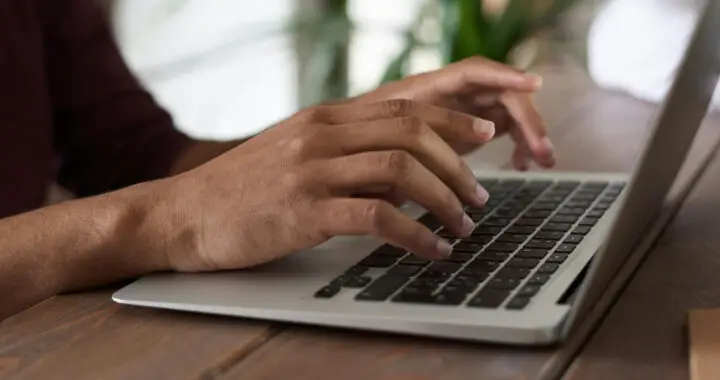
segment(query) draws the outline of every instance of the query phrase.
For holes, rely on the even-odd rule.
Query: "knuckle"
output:
[[[279,179],[280,183],[283,188],[293,190],[297,190],[303,188],[305,184],[304,176],[300,172],[296,171],[287,171],[281,175]]]
[[[428,132],[428,128],[424,122],[418,118],[410,116],[412,117],[405,117],[398,119],[396,126],[402,134],[408,135],[415,138],[421,138]]]
[[[395,116],[406,116],[410,115],[414,107],[414,103],[407,99],[392,99],[384,102],[383,106],[388,114]]]
[[[373,200],[364,204],[360,211],[360,216],[361,220],[364,220],[371,229],[377,229],[381,227],[383,223],[384,217],[386,214],[386,202],[379,200]]]
[[[313,106],[304,109],[300,111],[297,115],[302,121],[309,122],[321,122],[327,118],[328,110],[326,106]]]
[[[398,150],[396,151],[391,151],[383,154],[381,158],[381,166],[393,175],[395,178],[404,176],[408,173],[412,164],[412,158],[408,152]]]
[[[311,152],[313,150],[313,146],[321,134],[323,129],[320,125],[314,124],[308,124],[299,128],[296,134],[292,137],[287,145],[287,153],[292,156],[304,156],[307,152]]]

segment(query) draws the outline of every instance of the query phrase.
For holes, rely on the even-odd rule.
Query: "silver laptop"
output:
[[[338,237],[323,245],[254,269],[208,274],[159,274],[142,278],[113,294],[114,301],[124,304],[279,321],[469,340],[530,345],[561,342],[583,319],[658,214],[704,118],[720,72],[720,4],[711,0],[706,7],[672,88],[647,139],[647,143],[632,176],[583,173],[519,173],[508,171],[476,172],[478,179],[492,195],[485,209],[467,209],[477,225],[471,238],[454,241],[433,216],[414,205],[404,210],[455,243],[452,255],[444,261],[430,262],[371,238]]]

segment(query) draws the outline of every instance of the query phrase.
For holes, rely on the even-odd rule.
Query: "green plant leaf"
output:
[[[532,10],[530,0],[510,0],[505,11],[491,30],[492,36],[490,43],[491,48],[488,54],[488,58],[505,63],[508,63],[510,53],[512,49],[528,37],[532,32]]]

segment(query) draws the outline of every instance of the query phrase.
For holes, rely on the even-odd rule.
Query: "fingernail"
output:
[[[477,136],[486,141],[488,141],[492,139],[495,133],[495,124],[491,121],[480,119],[476,119],[473,124],[473,128]]]
[[[535,88],[538,89],[542,87],[543,82],[543,78],[539,74],[533,73],[526,73],[526,75],[532,82]]]
[[[484,206],[488,200],[490,195],[489,194],[482,186],[478,184],[476,187],[476,195],[479,205]]]
[[[445,257],[449,256],[452,252],[452,247],[449,242],[443,239],[439,239],[441,240],[438,240],[436,248],[437,252],[441,257]]]
[[[469,236],[473,232],[475,228],[475,224],[473,220],[466,214],[464,214],[462,220],[462,231],[464,235],[465,236]]]

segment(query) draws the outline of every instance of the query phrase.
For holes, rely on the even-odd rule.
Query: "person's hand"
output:
[[[190,171],[158,182],[159,220],[166,225],[163,236],[168,236],[165,253],[170,268],[181,271],[201,271],[242,268],[268,262],[289,253],[315,246],[337,235],[374,235],[423,257],[438,259],[450,253],[451,248],[448,243],[386,201],[396,196],[413,201],[433,213],[452,233],[463,237],[470,234],[474,226],[472,220],[464,213],[463,204],[482,207],[489,195],[477,182],[472,172],[443,139],[468,141],[481,144],[493,138],[494,124],[466,114],[405,100],[391,100],[374,103],[317,107],[304,110],[234,149]]]
[[[478,57],[474,57],[447,66],[436,71],[410,76],[402,80],[386,84],[376,90],[352,99],[351,102],[375,102],[384,100],[401,98],[448,108],[480,117],[495,122],[496,137],[508,132],[517,145],[513,154],[513,165],[520,170],[526,170],[531,159],[543,167],[550,167],[554,165],[554,153],[552,144],[547,136],[544,124],[530,96],[541,87],[541,79],[538,75],[526,74],[511,67]],[[465,153],[478,147],[477,142],[467,141],[456,138],[448,141],[458,152]]]

